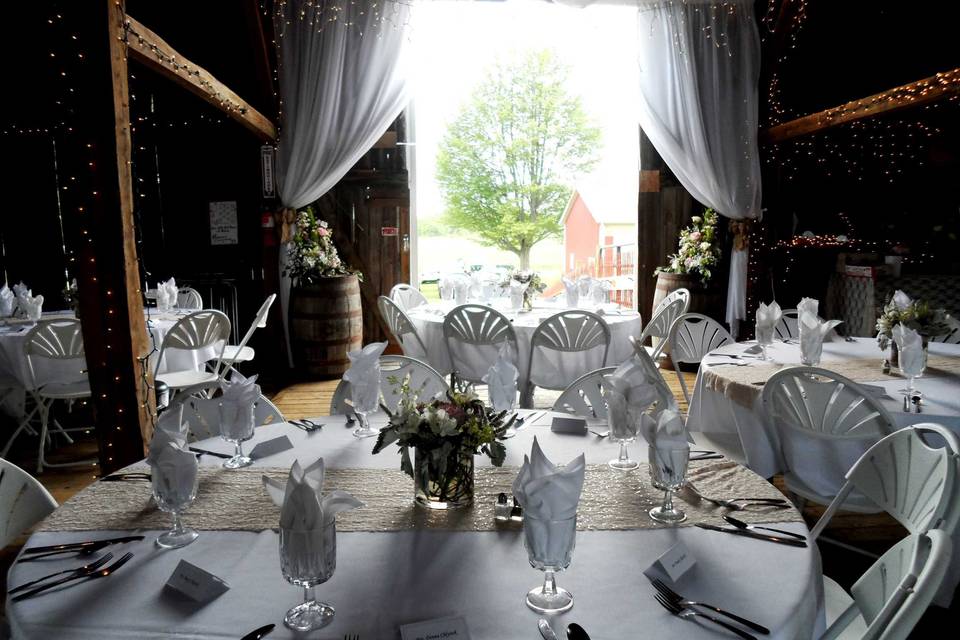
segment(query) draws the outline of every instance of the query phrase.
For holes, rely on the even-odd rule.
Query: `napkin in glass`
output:
[[[517,310],[522,309],[524,295],[529,283],[519,283],[515,281],[511,281],[509,288],[509,296],[512,309]]]
[[[178,403],[171,406],[160,414],[149,446],[147,459],[148,463],[155,459],[167,445],[172,444],[180,448],[184,448],[187,442],[188,432],[188,424],[182,421],[183,403]]]
[[[843,321],[836,320],[823,321],[816,315],[816,311],[810,312],[809,307],[799,312],[799,333],[801,356],[801,362],[806,365],[813,366],[819,364],[824,340],[829,333]]]
[[[14,295],[18,298],[22,297],[30,291],[29,287],[22,281],[12,286]]]
[[[774,300],[769,306],[761,302],[755,316],[755,326],[758,341],[762,344],[768,344],[773,342],[773,330],[780,321],[782,317],[782,312],[778,303]]]
[[[0,290],[0,316],[5,317],[13,316],[16,300],[16,295],[5,283]]]
[[[292,464],[286,484],[264,475],[262,479],[265,488],[272,501],[281,508],[280,527],[301,530],[317,530],[330,523],[338,513],[365,505],[346,491],[335,490],[324,495],[325,465],[322,457],[304,469],[297,460]]]
[[[661,466],[659,477],[684,476],[689,457],[689,437],[681,415],[677,412],[672,410],[665,410],[656,418],[646,414],[642,415],[640,430],[652,453],[651,461]]]
[[[188,502],[195,486],[198,470],[197,455],[187,449],[187,425],[182,422],[182,405],[164,412],[158,419],[157,427],[150,442],[147,463],[151,467],[155,485],[162,487],[162,493],[164,500],[172,504],[184,504]]]
[[[361,349],[352,351],[347,354],[351,364],[347,371],[343,375],[343,379],[351,384],[351,397],[355,410],[369,412],[375,411],[379,403],[380,387],[380,368],[379,359],[388,344],[387,342],[376,342],[367,345]]]
[[[471,278],[465,275],[458,275],[454,280],[454,295],[455,303],[458,305],[466,304],[468,300],[472,284]]]
[[[590,295],[590,300],[592,305],[599,306],[607,303],[609,299],[609,293],[612,289],[612,285],[608,281],[595,279],[591,282]]]
[[[579,286],[577,282],[563,276],[562,280],[565,290],[566,306],[569,308],[577,308],[579,304]]]
[[[494,363],[481,380],[488,385],[488,392],[491,404],[495,411],[511,411],[516,405],[516,397],[518,385],[519,372],[510,359],[510,342],[504,342]]]
[[[906,326],[902,323],[898,323],[892,330],[893,338],[899,348],[899,367],[906,376],[919,376],[925,368],[925,362],[922,337],[918,332]]]
[[[618,440],[627,440],[636,437],[639,418],[652,404],[661,398],[659,390],[653,381],[648,378],[632,357],[620,365],[613,373],[606,376],[603,394],[607,404],[608,422],[611,438]]]
[[[577,283],[579,290],[579,296],[583,298],[588,298],[595,279],[587,275],[583,275],[578,278]]]
[[[261,388],[256,384],[257,374],[248,378],[234,370],[231,374],[230,380],[222,379],[219,384],[222,391],[220,402],[223,408],[223,419],[220,427],[222,435],[227,438],[241,439],[249,435],[246,427],[250,424],[242,418],[248,416],[261,394]],[[240,433],[231,433],[231,429],[236,429]]]
[[[175,279],[171,277],[168,281],[159,283],[157,287],[157,307],[159,311],[164,312],[168,311],[177,305],[178,299],[178,288]]]
[[[32,290],[27,290],[22,296],[18,298],[18,307],[22,309],[26,318],[33,321],[39,321],[42,315],[42,308],[44,299],[43,295],[32,296]]]

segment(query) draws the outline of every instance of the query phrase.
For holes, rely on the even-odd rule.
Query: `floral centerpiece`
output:
[[[899,365],[898,349],[892,339],[894,327],[901,323],[907,327],[916,331],[924,338],[924,345],[932,337],[944,335],[950,332],[950,327],[947,322],[947,314],[943,308],[934,309],[924,300],[913,300],[902,291],[897,290],[885,306],[876,324],[878,344],[881,350],[890,349],[890,364],[895,367]]]
[[[532,309],[532,304],[533,298],[545,291],[547,286],[538,272],[530,270],[520,270],[518,271],[511,271],[505,281],[501,283],[501,287],[509,287],[512,283],[525,284],[527,285],[523,293],[523,305],[525,309]]]
[[[349,268],[340,258],[332,239],[332,230],[326,222],[317,218],[310,206],[298,212],[296,220],[296,231],[292,240],[293,247],[284,274],[297,280],[298,285],[309,285],[322,278],[341,276],[355,274],[362,280],[362,274]]]
[[[460,381],[454,376],[453,384],[444,397],[420,402],[419,391],[411,389],[409,375],[401,381],[388,378],[402,398],[394,413],[384,408],[389,417],[388,425],[381,430],[373,450],[375,455],[396,442],[401,455],[401,469],[414,479],[416,504],[436,509],[451,509],[469,505],[473,498],[474,456],[481,453],[488,455],[495,466],[501,466],[505,458],[504,434],[516,416],[505,421],[506,412],[496,412],[481,401],[471,386]],[[413,461],[410,454],[412,448],[414,452]]]
[[[665,267],[659,267],[655,273],[693,274],[700,277],[705,286],[713,275],[711,269],[718,264],[721,253],[720,247],[716,242],[716,227],[719,215],[712,209],[708,208],[702,216],[693,216],[691,225],[683,229],[680,234],[678,252],[669,257],[669,265]]]

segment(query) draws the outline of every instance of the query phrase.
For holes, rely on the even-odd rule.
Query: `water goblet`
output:
[[[299,632],[305,632],[322,628],[331,623],[335,613],[333,606],[315,599],[314,587],[324,583],[332,577],[336,567],[336,537],[335,520],[331,519],[328,523],[316,529],[309,530],[280,527],[279,551],[282,574],[288,582],[304,589],[304,602],[288,610],[283,623],[289,628]]]
[[[162,548],[179,548],[188,545],[198,538],[199,534],[195,529],[184,527],[181,518],[181,514],[195,499],[198,486],[198,465],[196,456],[190,452],[189,456],[193,464],[192,468],[178,470],[183,477],[178,477],[173,473],[165,473],[160,470],[154,470],[151,475],[152,491],[153,497],[159,509],[163,512],[173,514],[173,524],[171,529],[159,535],[155,543]]]
[[[639,467],[639,462],[630,458],[627,449],[627,443],[632,442],[636,439],[636,425],[628,415],[625,417],[616,417],[613,411],[608,411],[608,424],[610,431],[609,437],[614,441],[619,442],[619,453],[617,458],[609,461],[608,465],[612,468],[623,471],[633,470]]]
[[[380,376],[379,365],[376,369],[376,376],[371,375],[365,380],[356,381],[351,383],[353,409],[359,425],[352,433],[356,438],[364,438],[379,435],[379,430],[370,426],[368,415],[377,411],[379,406],[380,392],[379,380]]]
[[[903,394],[909,397],[918,396],[923,396],[922,392],[917,389],[915,383],[916,378],[921,377],[925,371],[927,360],[927,349],[923,347],[917,357],[912,357],[915,355],[909,351],[905,354],[902,348],[900,352],[900,369],[902,374],[908,377],[908,387],[898,390]],[[917,347],[907,347],[911,350]]]
[[[569,610],[573,605],[573,595],[568,591],[556,586],[555,574],[566,569],[570,564],[575,543],[576,531],[576,515],[563,519],[551,520],[534,517],[528,512],[524,514],[524,543],[531,566],[544,572],[544,584],[529,591],[526,596],[526,603],[529,608],[540,614],[558,613]]]
[[[761,348],[761,359],[765,361],[769,359],[767,353],[767,349],[769,345],[773,344],[774,338],[774,326],[768,326],[762,327],[757,323],[755,330],[756,338],[758,343]]]
[[[230,469],[236,469],[251,465],[253,461],[249,456],[244,455],[242,448],[242,443],[252,438],[254,434],[255,420],[255,404],[247,407],[233,403],[225,403],[221,402],[219,406],[221,438],[235,445],[235,452],[234,456],[224,461],[222,467]]]
[[[682,522],[686,519],[686,515],[683,511],[676,508],[673,503],[673,492],[681,488],[684,483],[689,459],[689,445],[667,447],[650,446],[648,450],[651,479],[652,486],[664,490],[664,499],[662,505],[650,509],[649,516],[656,521],[669,524]]]

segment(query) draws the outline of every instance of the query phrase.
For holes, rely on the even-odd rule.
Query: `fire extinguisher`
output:
[[[264,212],[261,217],[261,227],[263,239],[263,246],[268,247],[273,247],[277,245],[277,239],[275,231],[275,226],[274,215],[270,212]]]

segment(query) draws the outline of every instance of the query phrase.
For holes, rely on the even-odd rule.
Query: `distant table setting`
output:
[[[760,399],[763,386],[769,377],[785,367],[801,364],[801,345],[794,341],[776,341],[766,349],[770,360],[762,361],[756,342],[728,344],[706,355],[698,374],[688,418],[687,427],[697,441],[720,450],[764,477],[770,477],[784,470],[776,434],[764,414]],[[960,345],[933,342],[929,344],[926,370],[916,381],[916,387],[922,394],[922,401],[905,405],[901,391],[908,383],[908,379],[898,373],[883,373],[882,366],[884,357],[874,338],[837,338],[823,342],[821,367],[837,373],[858,383],[879,400],[900,428],[922,422],[935,422],[960,431]]]
[[[473,506],[445,511],[414,506],[414,482],[400,470],[395,446],[372,456],[375,438],[354,438],[351,418],[335,416],[261,426],[242,445],[253,463],[233,470],[223,465],[238,452],[224,439],[201,440],[184,447],[151,444],[151,466],[138,463],[93,484],[55,511],[29,539],[20,560],[50,552],[41,547],[87,543],[44,558],[14,563],[7,582],[14,589],[54,572],[66,572],[112,552],[110,560],[92,569],[100,579],[85,578],[20,599],[28,587],[8,595],[7,614],[15,638],[235,638],[273,623],[268,639],[304,637],[283,625],[284,613],[298,601],[297,583],[337,610],[323,631],[310,637],[399,638],[402,626],[422,622],[424,630],[460,625],[475,639],[535,637],[539,615],[531,601],[559,538],[534,536],[530,529],[548,505],[557,519],[568,506],[576,512],[562,544],[569,568],[556,576],[558,585],[576,600],[571,609],[544,618],[562,638],[567,624],[576,623],[596,640],[636,636],[709,638],[725,632],[709,621],[694,623],[674,614],[673,591],[734,613],[753,628],[704,609],[699,611],[735,625],[741,636],[808,640],[821,627],[819,553],[802,539],[808,533],[799,515],[772,486],[746,468],[707,452],[692,452],[686,478],[702,497],[681,488],[673,501],[686,512],[686,521],[672,526],[652,520],[646,512],[664,501],[664,492],[651,488],[647,449],[641,442],[631,445],[639,467],[625,472],[607,465],[618,446],[593,419],[575,434],[554,432],[554,419],[571,416],[540,410],[520,410],[512,420],[523,422],[506,444],[501,467],[477,454]],[[290,565],[297,526],[287,518],[289,502],[324,487],[323,508],[342,512],[323,529],[337,556],[318,570],[323,576],[300,584],[292,578],[305,567]],[[580,482],[579,506],[564,499],[533,500],[545,474],[559,474],[550,486],[563,491]],[[185,463],[172,477],[193,481],[194,494],[177,503],[167,496],[191,488],[157,487],[156,479]],[[671,579],[665,554],[680,551],[696,560]],[[163,548],[164,536],[196,531],[196,539],[185,547]],[[177,511],[186,527],[164,533],[171,517],[154,506],[154,493],[165,511]],[[186,597],[176,582],[196,578],[203,594]],[[525,507],[519,514],[498,495],[512,493]],[[368,416],[377,428],[387,425],[384,413]],[[655,589],[643,573],[664,578]],[[302,507],[289,512],[309,519]],[[407,627],[403,640],[415,637]]]

